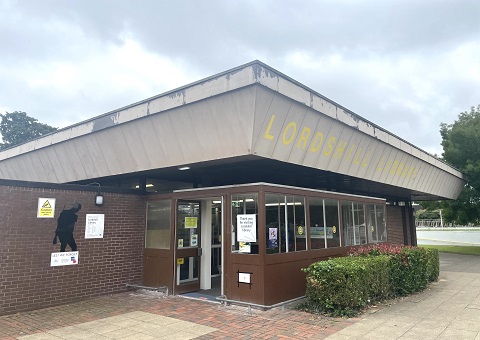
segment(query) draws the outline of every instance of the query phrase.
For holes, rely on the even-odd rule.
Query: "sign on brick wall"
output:
[[[54,198],[40,198],[38,199],[37,218],[54,218],[55,207],[55,203],[56,199]]]
[[[59,266],[74,265],[78,264],[79,253],[80,252],[77,251],[73,252],[61,252],[51,253],[51,266]]]
[[[86,222],[85,237],[86,239],[91,238],[103,238],[104,230],[104,214],[86,214]]]

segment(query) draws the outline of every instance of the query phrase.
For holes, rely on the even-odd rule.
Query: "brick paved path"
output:
[[[112,295],[72,304],[10,315],[0,317],[0,340],[12,340],[23,335],[39,333],[49,330],[113,316],[135,311],[142,311],[157,314],[216,328],[218,331],[198,337],[200,339],[324,339],[328,336],[358,321],[356,318],[348,319],[331,318],[306,313],[286,308],[283,312],[281,308],[264,311],[253,309],[248,314],[248,308],[230,305],[226,306],[214,303],[175,296],[165,296],[160,293],[142,292],[129,292]]]

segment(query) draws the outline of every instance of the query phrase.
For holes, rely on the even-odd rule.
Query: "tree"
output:
[[[467,182],[464,189],[456,201],[444,201],[440,203],[441,207],[444,211],[444,216],[447,221],[463,224],[480,222],[480,104],[476,108],[472,107],[470,111],[460,113],[457,120],[452,124],[448,125],[444,123],[441,124],[440,132],[442,137],[443,159],[462,172],[467,176]]]
[[[29,117],[26,112],[17,111],[10,113],[6,112],[6,114],[0,114],[1,119],[0,124],[0,132],[4,143],[0,143],[0,150],[12,147],[53,132],[57,130],[57,128],[38,122],[36,118]]]

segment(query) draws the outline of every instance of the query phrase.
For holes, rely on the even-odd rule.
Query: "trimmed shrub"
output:
[[[394,296],[404,296],[425,289],[428,283],[427,274],[427,257],[425,249],[421,248],[403,247],[399,254],[392,254],[390,257],[390,264],[391,282]]]
[[[427,259],[427,278],[429,282],[433,282],[438,280],[440,268],[439,253],[437,249],[427,248],[426,247]]]
[[[306,294],[310,303],[310,308],[323,311],[326,314],[338,316],[348,316],[353,315],[366,306],[368,302],[373,301],[383,296],[389,289],[388,263],[389,259],[385,256],[379,256],[374,258],[362,257],[351,257],[337,258],[314,263],[304,270],[307,274],[307,287]]]
[[[438,279],[439,271],[439,256],[437,250],[392,244],[381,244],[362,247],[358,247],[351,251],[348,257],[336,258],[314,263],[305,269],[307,284],[306,295],[309,301],[307,304],[306,309],[315,311],[334,316],[351,316],[355,314],[369,303],[399,296],[403,296],[426,289],[428,283]]]

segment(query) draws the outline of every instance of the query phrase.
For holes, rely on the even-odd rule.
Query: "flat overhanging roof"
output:
[[[193,175],[210,183],[234,184],[248,172],[250,181],[272,182],[269,178],[276,178],[275,183],[317,188],[384,197],[398,197],[414,199],[457,198],[464,185],[463,176],[460,172],[416,147],[264,64],[256,61],[189,85],[102,115],[0,153],[0,177],[6,179],[61,183],[87,181],[91,179],[123,177],[141,173],[167,178],[187,180]],[[177,173],[178,166],[202,164],[190,173]],[[225,166],[230,173],[219,175],[217,170]]]

